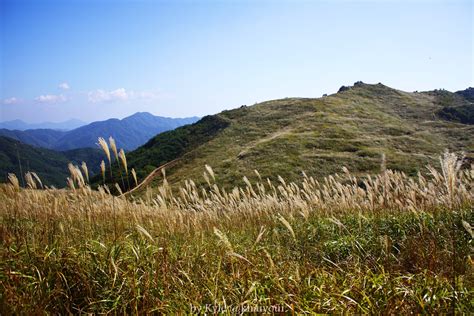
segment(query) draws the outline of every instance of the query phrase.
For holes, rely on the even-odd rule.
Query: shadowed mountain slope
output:
[[[67,134],[68,132],[49,129],[45,129],[19,130],[0,129],[0,135],[11,138],[32,146],[51,149],[59,140]]]
[[[15,173],[20,180],[20,162],[22,168],[23,174],[29,171],[36,172],[44,184],[49,186],[64,187],[66,184],[66,179],[69,175],[68,164],[70,162],[79,166],[84,161],[86,162],[91,176],[95,173],[99,172],[99,165],[102,158],[102,154],[98,149],[84,148],[61,152],[31,146],[7,137],[0,136],[0,183],[7,180],[8,173]]]

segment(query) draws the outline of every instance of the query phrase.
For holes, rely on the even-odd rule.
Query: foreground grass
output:
[[[347,311],[368,313],[391,312],[468,312],[473,310],[473,270],[468,258],[470,237],[461,224],[462,219],[474,222],[473,211],[460,210],[456,213],[441,210],[433,214],[381,214],[369,216],[345,215],[338,222],[312,214],[308,219],[296,218],[290,221],[295,238],[278,219],[267,218],[263,223],[261,232],[252,222],[224,223],[219,229],[224,237],[219,238],[211,230],[170,235],[147,226],[150,236],[126,221],[119,221],[119,236],[113,240],[113,228],[109,221],[100,221],[86,226],[82,223],[61,232],[61,220],[24,219],[19,222],[4,222],[2,236],[6,242],[2,251],[2,304],[4,313],[30,313],[40,311],[57,313],[98,312],[166,312],[189,311],[191,305],[217,304],[233,307],[243,305],[258,306],[281,305],[296,311],[337,312]],[[28,235],[15,238],[14,231],[28,228]],[[7,232],[6,224],[11,225]]]
[[[215,189],[201,193],[191,185],[181,191],[182,198],[174,197],[165,185],[142,201],[113,197],[101,191],[95,192],[86,187],[74,191],[26,190],[10,185],[0,187],[2,248],[0,253],[1,313],[93,313],[198,312],[198,307],[219,308],[229,313],[259,306],[276,307],[287,312],[354,313],[471,313],[474,307],[472,248],[473,186],[474,169],[460,172],[457,159],[447,156],[441,163],[444,173],[432,171],[433,179],[420,178],[417,182],[402,175],[387,172],[365,183],[365,189],[358,188],[356,179],[346,185],[329,178],[319,192],[312,179],[306,179],[302,186],[282,183],[277,187],[248,184],[247,188],[227,194]]]

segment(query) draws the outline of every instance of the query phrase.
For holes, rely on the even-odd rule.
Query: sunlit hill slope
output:
[[[382,84],[366,84],[359,81],[350,87],[341,87],[338,93],[318,98],[289,98],[265,102],[250,106],[245,106],[203,118],[200,122],[157,135],[143,146],[127,154],[129,167],[137,170],[139,181],[160,165],[172,161],[166,170],[167,179],[171,184],[189,179],[204,183],[202,173],[206,164],[211,165],[216,174],[217,184],[227,187],[243,183],[243,176],[257,177],[253,170],[257,169],[262,177],[275,180],[278,175],[289,181],[300,179],[303,172],[317,178],[340,172],[341,164],[356,174],[379,173],[383,154],[387,168],[403,171],[414,176],[422,165],[437,164],[437,158],[444,149],[465,152],[467,159],[472,159],[474,151],[473,103],[461,93],[453,93],[443,90],[410,93],[390,88]],[[161,181],[161,176],[156,176],[151,183]],[[96,183],[100,183],[100,177],[95,177]]]

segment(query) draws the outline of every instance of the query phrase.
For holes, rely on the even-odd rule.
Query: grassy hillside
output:
[[[303,171],[318,178],[340,171],[341,164],[356,174],[374,173],[379,172],[383,153],[386,158],[386,167],[415,175],[426,164],[437,164],[437,156],[446,148],[466,152],[468,158],[474,157],[474,125],[460,123],[461,114],[472,115],[474,105],[460,95],[441,90],[421,93],[409,93],[393,89],[380,84],[371,85],[358,82],[354,86],[343,89],[338,93],[318,99],[302,98],[290,98],[265,102],[220,113],[202,120],[195,124],[159,135],[142,147],[128,154],[129,168],[134,167],[141,179],[157,166],[180,157],[174,166],[167,169],[168,182],[175,183],[190,178],[199,182],[204,182],[202,175],[205,164],[211,165],[216,174],[218,184],[228,188],[242,183],[242,176],[257,177],[252,170],[257,169],[263,178],[277,179],[277,174],[290,181],[300,180]],[[455,113],[450,118],[443,113]]]
[[[0,136],[0,182],[5,182],[9,173],[15,173],[20,180],[20,167],[18,157],[20,158],[23,173],[29,171],[36,172],[42,180],[43,184],[50,186],[64,187],[66,184],[66,179],[69,175],[68,167],[68,163],[81,164],[84,160],[87,164],[91,174],[99,172],[99,166],[102,156],[98,149],[85,148],[61,152],[31,146],[7,137]]]

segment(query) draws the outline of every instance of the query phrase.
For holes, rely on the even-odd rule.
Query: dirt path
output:
[[[160,173],[163,168],[169,167],[173,165],[181,159],[179,158],[176,159],[171,161],[160,166],[155,169],[141,182],[138,185],[132,189],[122,194],[121,196],[124,196],[134,192],[135,191],[147,185],[154,179],[156,175]]]
[[[265,143],[275,139],[281,136],[291,133],[294,129],[292,128],[284,128],[277,131],[266,136],[256,140],[249,143],[243,148],[239,154],[239,156],[243,156],[247,154],[249,150],[250,150],[257,146],[257,145]]]

